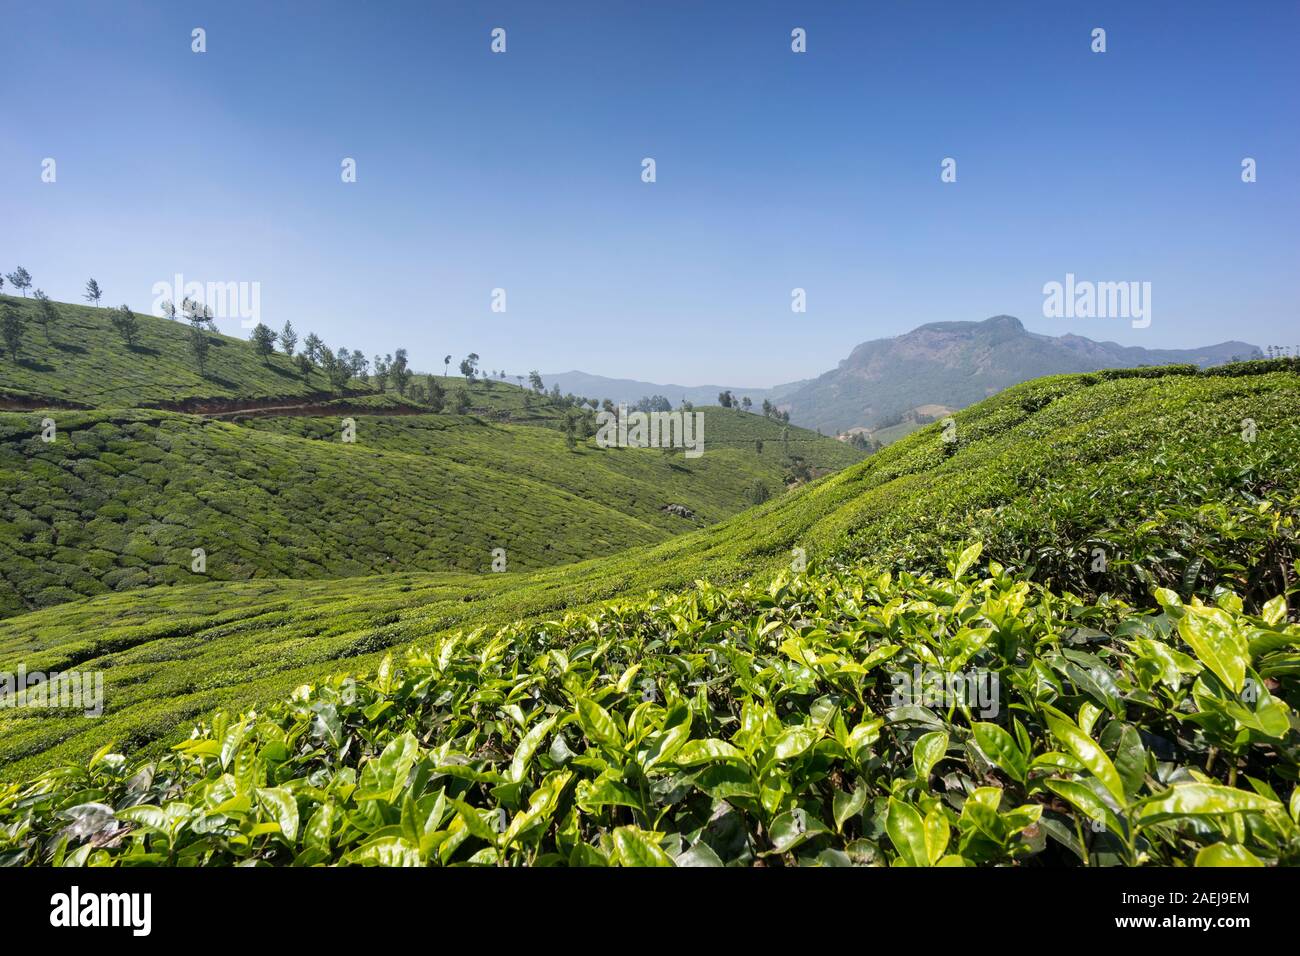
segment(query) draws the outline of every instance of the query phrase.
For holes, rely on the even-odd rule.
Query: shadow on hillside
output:
[[[51,341],[51,346],[61,351],[79,354],[87,354],[87,349],[81,346],[68,342],[55,342]]]
[[[127,348],[135,354],[146,355],[156,357],[161,354],[160,350],[151,347],[139,345],[132,345]]]
[[[55,367],[46,363],[27,358],[20,357],[16,363],[29,370],[39,372],[51,372],[55,370]]]
[[[237,383],[220,377],[210,373],[205,373],[202,377],[207,381],[232,391],[237,391],[238,387]]]
[[[301,379],[301,374],[296,370],[290,370],[284,369],[276,365],[265,365],[269,370],[283,377],[295,380]]]

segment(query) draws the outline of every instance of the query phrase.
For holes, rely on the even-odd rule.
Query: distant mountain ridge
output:
[[[697,404],[716,402],[719,391],[730,390],[738,397],[749,396],[756,406],[766,399],[790,413],[791,423],[833,434],[859,428],[869,431],[898,422],[911,411],[927,406],[960,409],[1010,386],[1041,376],[1147,365],[1192,364],[1203,368],[1263,355],[1258,346],[1235,340],[1194,349],[1149,349],[1070,334],[1053,336],[1030,332],[1014,316],[1000,315],[980,321],[930,322],[902,335],[861,342],[836,368],[812,379],[766,388],[664,385],[628,379],[614,379],[578,371],[542,376],[547,385],[558,384],[562,392],[629,403],[659,393],[676,405],[684,399]]]
[[[1258,347],[1245,342],[1230,341],[1195,349],[1153,349],[1092,340],[1072,333],[1057,337],[1029,332],[1016,317],[1001,314],[982,321],[931,322],[899,336],[868,341],[858,345],[838,367],[785,393],[778,404],[790,411],[791,421],[806,427],[839,432],[855,427],[874,428],[921,405],[933,404],[960,409],[1014,384],[1047,375],[1146,365],[1192,364],[1207,367],[1262,355]]]
[[[766,388],[749,388],[721,385],[684,386],[673,384],[660,384],[638,380],[613,378],[575,370],[570,372],[542,374],[542,378],[547,389],[556,384],[563,393],[610,400],[616,402],[634,403],[643,397],[662,395],[676,407],[683,399],[694,404],[716,404],[720,392],[729,390],[738,398],[748,395],[755,404],[760,404],[765,398],[774,401],[807,383],[807,380]]]

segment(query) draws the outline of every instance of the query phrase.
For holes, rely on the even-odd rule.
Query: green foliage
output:
[[[124,304],[110,314],[110,321],[128,347],[134,346],[139,333],[139,324],[137,318],[128,305]]]
[[[92,865],[624,865],[898,865],[1299,863],[1300,823],[1280,794],[1293,788],[1300,750],[1292,725],[1300,628],[1287,622],[1280,600],[1264,615],[1247,615],[1234,595],[1142,613],[1118,601],[1091,606],[1013,576],[993,562],[979,575],[975,546],[944,576],[881,573],[849,566],[775,580],[765,589],[699,587],[540,623],[449,634],[359,679],[341,674],[303,687],[263,711],[214,716],[164,757],[135,765],[104,747],[87,762],[0,790],[0,859],[8,863]],[[1259,691],[1247,705],[1220,684],[1210,662],[1190,655],[1177,673],[1152,681],[1139,640],[1172,649],[1188,619],[1243,635],[1239,661]],[[991,716],[958,699],[941,706],[898,699],[898,676],[923,667],[947,674],[978,668],[998,678]],[[1081,649],[1082,626],[1103,636]]]
[[[259,322],[250,333],[250,340],[254,347],[267,363],[274,352],[278,334],[264,324]]]
[[[89,668],[105,674],[107,713],[96,720],[35,707],[0,710],[0,756],[12,785],[0,785],[0,858],[13,863],[812,864],[967,865],[1065,862],[1204,865],[1297,863],[1297,523],[1300,519],[1300,389],[1290,363],[1270,361],[1227,375],[1180,369],[1053,377],[1015,387],[956,416],[956,443],[929,424],[863,462],[717,524],[670,538],[696,466],[718,467],[708,486],[744,492],[767,469],[816,471],[817,437],[738,410],[706,409],[706,456],[695,462],[632,449],[563,448],[565,411],[534,395],[539,428],[446,416],[358,416],[359,446],[341,446],[333,418],[255,418],[239,426],[162,413],[75,413],[46,446],[31,415],[3,415],[0,469],[15,491],[1,525],[15,594],[34,582],[42,603],[68,602],[0,622],[0,670]],[[426,517],[448,491],[469,485],[474,471],[483,497],[451,512],[490,520],[450,531],[437,553],[485,552],[500,531],[537,530],[538,545],[591,534],[564,513],[549,526],[528,508],[555,495],[589,503],[603,471],[614,501],[629,482],[647,495],[609,514],[643,541],[660,528],[666,540],[617,555],[515,574],[403,573],[325,580],[220,581],[68,600],[57,574],[92,567],[76,588],[146,585],[130,572],[188,564],[155,550],[165,535],[203,525],[263,574],[288,575],[285,562],[366,552],[418,555],[420,538],[449,530]],[[898,702],[897,678],[922,672],[997,676],[995,710],[958,700]],[[525,402],[519,388],[475,389],[477,402]],[[810,552],[814,570],[790,577],[791,548]],[[754,455],[754,441],[779,437],[783,455]],[[373,395],[351,401],[392,412],[393,396]],[[343,561],[304,574],[363,574]],[[475,464],[489,460],[500,482],[485,486]],[[388,512],[411,496],[409,522]],[[306,473],[320,493],[299,494]]]
[[[53,407],[100,407],[179,406],[239,398],[250,400],[319,396],[330,388],[323,372],[310,366],[305,375],[288,355],[276,354],[266,361],[248,341],[206,331],[204,374],[199,372],[191,336],[195,334],[186,323],[133,313],[137,326],[133,349],[122,349],[123,336],[113,320],[121,321],[118,311],[0,295],[0,313],[8,306],[22,323],[38,322],[59,332],[57,338],[39,337],[23,342],[23,362],[5,367],[0,377],[0,398],[19,398],[29,405],[40,403]]]
[[[512,569],[526,571],[662,541],[675,533],[731,516],[747,506],[747,483],[778,478],[778,464],[745,454],[743,447],[721,442],[698,459],[676,458],[668,469],[651,450],[604,449],[549,428],[501,425],[450,415],[368,416],[359,412],[389,410],[392,396],[371,396],[319,407],[321,417],[253,418],[244,427],[166,412],[59,412],[56,441],[41,441],[42,414],[0,414],[0,477],[8,491],[0,503],[0,615],[111,591],[204,580],[190,571],[190,549],[203,546],[210,555],[205,574],[221,581],[273,576],[304,578],[416,570],[485,570],[491,547],[507,546]],[[825,441],[808,452],[825,451],[824,466],[846,463],[837,444]],[[681,503],[698,516],[691,524],[661,510]],[[356,420],[355,443],[342,443],[342,417]]]
[[[6,303],[0,306],[0,334],[4,338],[5,347],[9,357],[14,364],[18,363],[22,346],[24,341],[24,325],[21,314],[13,305]]]

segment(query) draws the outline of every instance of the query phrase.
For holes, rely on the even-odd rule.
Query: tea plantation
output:
[[[0,506],[0,615],[140,586],[273,576],[298,578],[371,574],[396,570],[491,570],[494,549],[504,548],[508,570],[527,570],[625,550],[726,518],[748,506],[754,481],[779,493],[794,455],[825,471],[859,460],[860,454],[844,444],[797,429],[785,455],[775,439],[759,454],[750,441],[726,441],[730,420],[747,414],[714,408],[706,412],[706,455],[692,459],[648,449],[601,449],[588,439],[570,450],[557,429],[499,424],[452,414],[355,417],[354,441],[344,443],[340,417],[254,418],[242,425],[159,411],[0,413],[0,473],[8,490]],[[52,441],[43,441],[41,422],[51,413],[58,429]],[[781,427],[758,419],[774,439]],[[687,508],[688,517],[664,509],[673,504]],[[193,550],[204,551],[202,566],[194,566]]]
[[[107,709],[100,719],[28,707],[0,711],[0,744],[10,784],[0,786],[0,859],[10,863],[138,864],[671,865],[1256,865],[1300,862],[1298,583],[1300,380],[1291,364],[1257,362],[1208,374],[1172,369],[1047,378],[1015,387],[958,415],[954,441],[930,425],[860,463],[713,526],[606,558],[513,575],[395,574],[349,580],[216,582],[95,596],[0,621],[0,668],[103,670]],[[324,446],[299,423],[249,422],[241,435]],[[982,698],[924,689],[977,686]],[[913,675],[924,678],[920,694],[899,694]]]

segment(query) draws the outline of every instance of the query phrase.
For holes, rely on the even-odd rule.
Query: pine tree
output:
[[[26,289],[31,286],[31,276],[25,268],[20,266],[13,272],[8,275],[9,282],[26,297]]]

